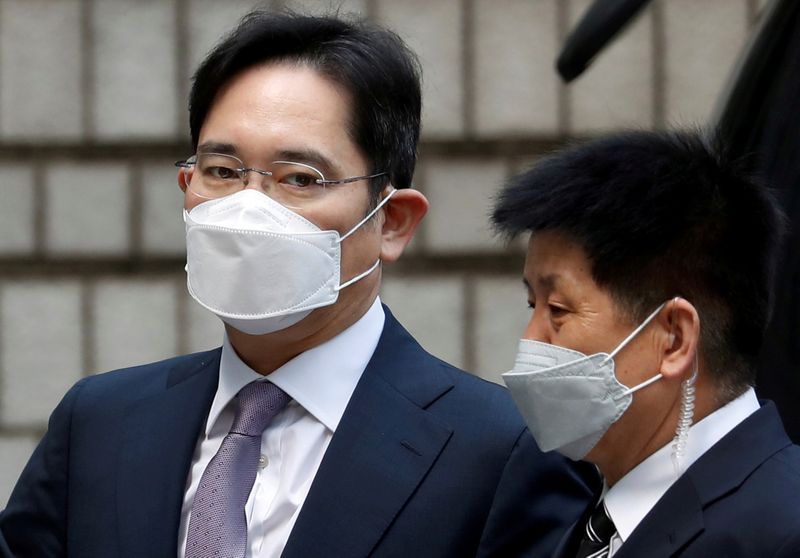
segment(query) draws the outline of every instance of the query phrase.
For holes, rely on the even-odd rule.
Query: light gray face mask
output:
[[[630,389],[618,381],[615,375],[613,357],[620,351],[654,319],[667,302],[661,305],[638,327],[609,354],[600,353],[589,356],[580,352],[537,341],[521,339],[514,369],[501,375],[537,443],[542,451],[555,450],[573,460],[581,460],[592,450],[613,423],[619,419],[632,402],[633,393],[659,380],[661,373]]]

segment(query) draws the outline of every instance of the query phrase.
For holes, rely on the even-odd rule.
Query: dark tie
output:
[[[616,529],[605,508],[604,501],[601,500],[596,507],[585,526],[579,548],[575,558],[607,558],[609,551],[609,543]]]
[[[259,462],[262,433],[271,420],[279,413],[291,398],[283,391],[269,381],[248,383],[237,395],[238,407],[232,427],[202,475],[192,507],[187,535],[186,558],[221,558],[244,557],[247,545],[247,527],[244,509],[255,479]]]

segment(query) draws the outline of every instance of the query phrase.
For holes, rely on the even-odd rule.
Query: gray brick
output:
[[[187,308],[188,324],[182,324],[188,334],[187,342],[188,344],[188,352],[205,351],[220,346],[223,340],[224,332],[223,322],[212,313],[198,304],[186,291],[185,295]],[[185,285],[185,274],[182,274],[181,279]]]
[[[74,281],[21,281],[6,284],[2,286],[2,346],[2,391],[0,395],[0,421],[7,425],[43,425],[52,410],[64,394],[82,375],[81,297],[79,284]]]
[[[80,0],[1,0],[0,6],[0,128],[3,138],[14,140],[35,140],[74,139],[82,135],[80,4]]]
[[[0,252],[3,256],[30,254],[34,248],[34,200],[33,173],[30,165],[12,164],[0,164],[0,220]]]
[[[143,249],[146,254],[163,256],[185,255],[185,230],[182,216],[183,206],[183,195],[177,184],[177,170],[173,165],[171,160],[153,160],[145,162],[142,173],[143,187],[142,191],[143,223],[142,227]]]
[[[476,373],[489,380],[501,383],[500,374],[513,368],[518,342],[531,315],[531,311],[527,306],[526,293],[521,280],[522,268],[518,275],[482,278],[476,282],[476,311],[475,326],[477,350],[476,355]]]
[[[502,159],[458,159],[429,160],[426,165],[426,178],[425,193],[430,202],[430,211],[426,219],[427,249],[437,253],[456,253],[487,252],[501,250],[504,246],[490,233],[489,218],[492,203],[491,199],[507,175],[507,166]]]
[[[416,278],[393,276],[387,276],[384,280],[380,297],[390,308],[392,312],[428,352],[456,366],[464,366],[463,329],[464,325],[463,284],[459,277],[434,277]]]
[[[187,79],[192,75],[201,61],[217,42],[232,29],[243,15],[255,7],[265,3],[254,0],[228,0],[224,2],[217,0],[188,0],[186,17],[188,26],[189,50],[189,68],[184,69],[184,73]]]
[[[129,247],[129,177],[127,166],[112,163],[64,162],[54,164],[45,171],[46,210],[45,241],[48,253],[55,256],[126,255]]]
[[[475,1],[475,18],[472,32],[475,39],[475,70],[476,128],[478,133],[485,136],[494,136],[554,133],[558,127],[558,83],[553,64],[559,47],[556,18],[556,0],[532,2],[528,0]],[[524,25],[524,35],[508,31]]]
[[[460,136],[464,128],[462,115],[463,111],[462,22],[461,3],[457,1],[433,2],[426,0],[378,0],[376,7],[378,20],[399,34],[419,56],[423,69],[423,118],[422,135],[427,138]]]
[[[94,58],[95,69],[94,88],[94,130],[97,136],[105,139],[136,138],[173,138],[178,134],[175,33],[176,29],[174,0],[104,0],[93,4],[92,24],[95,39]]]
[[[0,509],[5,507],[12,490],[18,478],[24,467],[34,450],[37,442],[33,437],[24,436],[0,435],[0,454],[4,455],[0,463]]]
[[[654,120],[653,93],[653,19],[651,10],[645,10],[615,41],[612,45],[602,52],[582,76],[570,84],[571,106],[571,131],[579,133],[590,131],[604,131],[629,127],[651,128]],[[571,29],[575,26],[593,0],[572,0],[570,7]]]
[[[746,2],[742,0],[707,0],[703,2],[692,0],[671,0],[663,3],[666,45],[666,118],[669,125],[703,123],[711,114],[714,103],[721,92],[746,38],[748,26]]]
[[[94,328],[96,372],[160,360],[178,354],[177,339],[176,307],[178,292],[174,278],[158,279],[107,279],[97,284],[93,304],[95,319]]]

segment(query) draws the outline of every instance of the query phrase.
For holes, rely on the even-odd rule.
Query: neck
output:
[[[608,486],[612,486],[642,462],[674,439],[681,408],[681,397],[678,396],[666,411],[655,419],[650,428],[644,431],[642,423],[634,424],[627,423],[619,425],[627,428],[617,429],[614,433],[610,429],[607,434],[612,435],[610,440],[601,440],[603,447],[608,448],[604,451],[598,447],[586,458],[597,465]],[[709,385],[705,382],[698,381],[696,385],[696,398],[692,424],[695,424],[716,410],[718,406]]]
[[[248,335],[226,324],[225,327],[230,343],[242,361],[259,374],[268,375],[301,353],[320,345],[339,334],[359,320],[370,308],[378,294],[379,281],[368,296],[361,296],[357,302],[340,299],[335,305],[315,310],[300,322],[284,330],[264,335]]]

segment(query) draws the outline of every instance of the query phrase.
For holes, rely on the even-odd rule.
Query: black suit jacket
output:
[[[504,389],[458,370],[426,353],[387,311],[386,322],[379,344],[355,390],[326,453],[283,553],[286,558],[389,556],[406,557],[549,556],[560,537],[585,506],[591,492],[572,466],[556,455],[541,454]],[[192,455],[216,390],[220,349],[87,378],[74,385],[53,413],[47,433],[25,469],[0,520],[0,529],[12,551],[21,556],[132,557],[175,557],[182,499]],[[588,471],[588,483],[597,480]]]
[[[703,558],[716,557],[735,558],[800,557],[800,447],[793,445],[786,434],[775,406],[768,402],[730,432],[694,463],[670,488],[636,528],[614,556],[618,558],[652,557],[656,558],[677,556]],[[562,558],[574,557],[574,543],[578,538],[575,529],[583,529],[583,522],[578,522],[560,544],[555,556]]]

